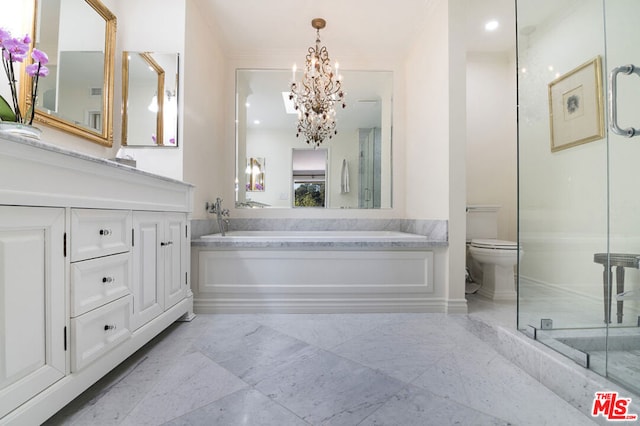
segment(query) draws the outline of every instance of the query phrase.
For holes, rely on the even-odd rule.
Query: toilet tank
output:
[[[498,212],[501,206],[495,205],[468,205],[466,215],[466,240],[470,241],[473,239],[497,239],[498,235]]]

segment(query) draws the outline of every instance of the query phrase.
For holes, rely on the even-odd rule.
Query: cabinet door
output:
[[[165,310],[174,305],[184,298],[187,284],[184,267],[186,254],[184,249],[186,237],[186,215],[178,213],[167,213],[165,224],[165,239],[163,248],[164,264],[164,274]]]
[[[66,371],[65,344],[65,297],[63,240],[64,236],[64,208],[0,207],[0,418],[63,377]]]
[[[164,312],[164,293],[161,281],[164,271],[162,260],[161,251],[164,247],[160,245],[164,240],[164,214],[157,212],[136,212],[133,215],[134,236],[133,241],[133,275],[132,284],[133,306],[132,326],[134,330]]]

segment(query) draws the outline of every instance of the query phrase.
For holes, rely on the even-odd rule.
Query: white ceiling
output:
[[[428,22],[429,10],[437,0],[214,0],[201,0],[206,13],[213,16],[213,22],[223,38],[223,49],[229,54],[237,55],[287,52],[294,51],[304,52],[314,42],[315,32],[310,24],[312,18],[321,17],[327,21],[327,27],[320,33],[324,45],[329,49],[332,58],[373,55],[391,58],[404,58],[416,36]],[[515,40],[514,0],[461,0],[465,6],[468,47],[469,51],[502,51],[513,48]],[[497,31],[490,33],[484,31],[485,21],[496,18],[501,24]]]

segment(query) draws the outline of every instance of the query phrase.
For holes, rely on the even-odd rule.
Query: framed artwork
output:
[[[601,57],[598,56],[552,81],[548,86],[550,123],[551,151],[554,152],[604,138],[604,123]]]
[[[247,160],[247,165],[245,170],[246,178],[246,191],[253,192],[265,192],[265,158],[257,157],[249,157]]]

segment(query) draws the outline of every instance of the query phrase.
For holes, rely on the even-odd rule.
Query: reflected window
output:
[[[292,149],[292,177],[294,197],[293,202],[293,207],[326,207],[326,194],[327,166],[328,152],[326,148],[323,149]]]

